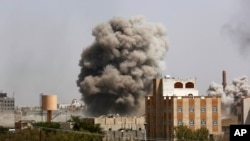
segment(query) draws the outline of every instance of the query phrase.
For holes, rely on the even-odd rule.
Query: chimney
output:
[[[222,72],[222,79],[223,91],[225,91],[225,88],[227,84],[226,81],[226,71],[224,69]]]

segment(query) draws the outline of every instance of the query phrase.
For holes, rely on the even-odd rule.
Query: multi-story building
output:
[[[197,129],[201,127],[205,127],[209,130],[210,134],[221,134],[221,96],[199,96],[198,91],[196,87],[196,79],[192,78],[186,79],[175,78],[168,76],[166,77],[153,79],[153,95],[149,96],[146,96],[145,101],[146,123],[147,123],[146,128],[147,133],[147,137],[153,139],[157,138],[168,139],[173,139],[174,133],[174,128],[179,125],[185,125],[189,126],[193,130]]]
[[[7,97],[7,93],[0,93],[0,112],[5,112],[14,111],[15,103],[15,102],[14,98]]]

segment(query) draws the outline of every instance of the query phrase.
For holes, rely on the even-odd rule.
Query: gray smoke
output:
[[[80,63],[81,71],[78,77],[77,83],[83,96],[83,100],[87,106],[89,114],[94,115],[98,115],[114,113],[118,113],[124,115],[134,114],[139,111],[141,102],[144,102],[144,96],[149,94],[151,87],[151,80],[157,75],[165,69],[164,57],[168,49],[168,44],[166,38],[166,28],[160,24],[154,24],[146,22],[144,18],[140,17],[135,17],[128,19],[118,17],[114,17],[109,22],[98,25],[93,29],[92,34],[95,38],[94,42],[82,52]]]
[[[250,17],[249,19],[250,11],[250,1],[248,0],[240,0],[236,2],[240,3],[239,4],[240,9],[237,11],[235,17],[228,23],[223,26],[223,32],[224,32],[229,36],[231,41],[236,44],[239,48],[240,53],[243,55],[247,55],[248,52],[249,54],[250,48]]]
[[[231,115],[231,114],[236,115],[236,105],[239,101],[242,98],[240,97],[249,96],[250,94],[250,86],[248,83],[248,79],[246,76],[242,76],[244,77],[237,78],[232,81],[232,83],[226,86],[225,91],[223,91],[223,86],[214,82],[211,83],[207,91],[208,95],[221,95],[222,109],[225,109],[221,111],[223,112],[222,114],[226,116]]]

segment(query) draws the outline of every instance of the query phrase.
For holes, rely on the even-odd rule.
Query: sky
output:
[[[250,26],[247,16],[249,12],[248,7],[250,3],[245,0],[236,0],[204,1],[196,0],[182,1],[160,0],[156,1],[142,0],[132,1],[134,0],[118,0],[100,1],[96,0],[86,1],[47,0],[39,1],[25,0],[21,1],[15,0],[2,0],[0,6],[0,90],[7,93],[9,97],[15,97],[17,106],[35,106],[39,105],[40,97],[40,93],[53,94],[58,94],[58,103],[70,103],[72,99],[80,99],[81,95],[76,84],[80,70],[78,65],[82,51],[94,41],[92,34],[92,29],[98,24],[109,21],[112,17],[117,17],[130,18],[138,15],[142,15],[150,22],[163,24],[167,30],[167,37],[169,41],[169,49],[165,57],[166,69],[162,74],[176,77],[185,78],[196,77],[199,93],[204,96],[210,83],[213,82],[221,83],[221,79],[222,70],[226,70],[228,84],[234,79],[243,76],[250,76],[250,66],[248,63],[250,60],[249,32],[247,32]]]

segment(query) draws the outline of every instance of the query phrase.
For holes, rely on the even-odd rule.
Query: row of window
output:
[[[14,108],[2,108],[2,110],[14,110]]]
[[[3,101],[0,103],[14,103],[14,101]]]
[[[174,88],[183,88],[183,83],[179,82],[177,82],[174,84]],[[194,88],[194,83],[192,82],[187,82],[185,85],[186,88]]]
[[[9,106],[7,107],[11,106],[14,106],[14,104],[4,104],[0,105],[1,106],[6,106],[4,107]]]
[[[194,112],[194,106],[189,106],[189,112]],[[212,109],[213,112],[217,112],[218,108],[217,110],[217,106],[213,106]],[[201,107],[201,112],[206,112],[206,107],[204,106]],[[181,106],[178,106],[177,110],[178,112],[182,112],[182,110],[183,110]]]
[[[190,120],[189,121],[189,125],[192,126],[195,124],[194,120],[192,119]],[[213,122],[213,126],[217,126],[218,125],[218,121],[217,120],[213,120],[212,124]],[[202,126],[206,125],[206,120],[201,120],[201,125],[204,125]],[[182,120],[178,120],[178,125],[182,125],[183,124]]]

